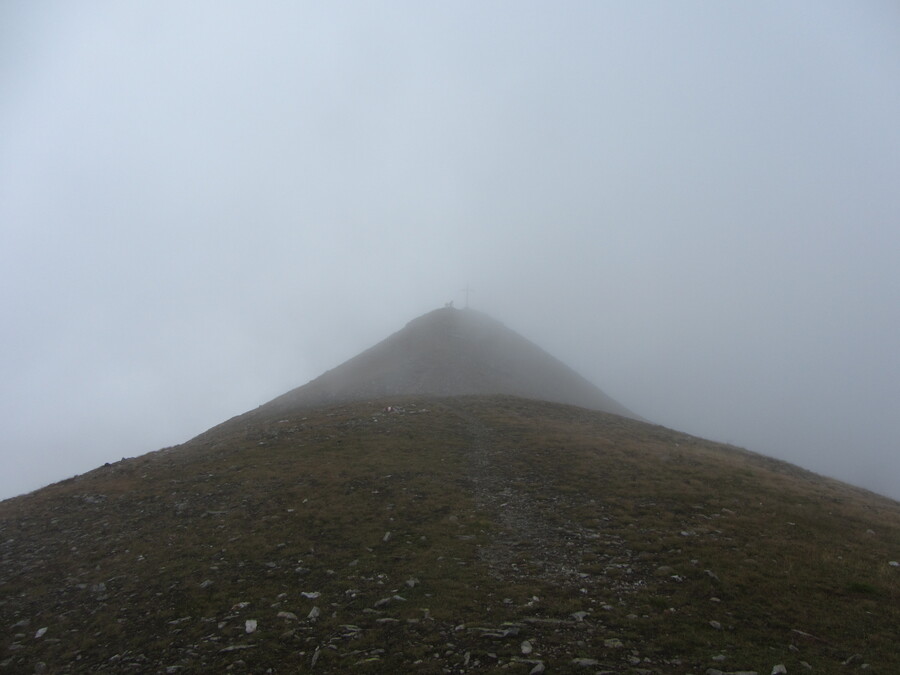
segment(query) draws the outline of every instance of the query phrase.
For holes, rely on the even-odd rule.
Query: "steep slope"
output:
[[[366,401],[288,412],[269,406],[220,426],[184,445],[109,465],[0,505],[0,672],[100,673],[333,673],[606,672],[641,674],[704,673],[709,670],[769,672],[780,663],[790,672],[900,672],[896,628],[900,621],[900,520],[900,504],[770,459],[616,415],[508,396],[414,397]]]
[[[570,404],[632,417],[636,416],[585,379],[537,346],[488,316],[469,309],[461,310],[448,307],[430,312],[408,323],[405,328],[315,380],[276,399],[269,405],[283,409],[318,406],[337,402],[402,395],[508,394],[540,400]]]

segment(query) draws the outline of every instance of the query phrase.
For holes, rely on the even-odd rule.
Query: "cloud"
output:
[[[473,285],[472,303],[544,347],[644,417],[679,429],[743,445],[900,497],[895,458],[900,290],[895,269],[900,158],[897,13],[885,8],[824,3],[811,14],[776,2],[749,7],[652,4],[624,8],[578,2],[553,12],[536,3],[430,6],[407,2],[377,10],[357,2],[317,7],[272,2],[251,10],[237,3],[11,6],[4,9],[0,75],[9,94],[0,103],[0,371],[2,495],[11,495],[109,461],[178,442],[315,377],[446,301]]]

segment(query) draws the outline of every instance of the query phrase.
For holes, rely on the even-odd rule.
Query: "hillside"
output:
[[[423,315],[380,343],[309,383],[180,445],[110,465],[0,504],[0,670],[12,673],[340,673],[597,672],[634,674],[770,672],[778,665],[792,672],[900,672],[896,627],[900,622],[900,504],[767,458],[646,423],[537,346],[485,315],[448,307]]]
[[[560,361],[493,318],[474,310],[446,307],[428,313],[411,321],[401,330],[353,358],[310,382],[272,401],[269,405],[283,410],[399,395],[450,396],[476,394],[506,394],[546,401],[566,403],[631,417],[637,416]]]
[[[269,406],[230,421],[180,446],[116,463],[0,504],[0,673],[116,673],[367,673],[701,673],[753,671],[767,675],[779,664],[790,673],[899,672],[900,567],[900,504],[777,461],[617,415],[509,396],[411,396],[288,411]]]

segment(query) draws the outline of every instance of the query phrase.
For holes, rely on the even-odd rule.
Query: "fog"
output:
[[[894,2],[558,3],[29,2],[0,4],[0,498],[10,497],[113,461],[176,444],[307,381],[450,300],[469,303],[537,343],[648,420],[714,440],[730,442],[900,499],[900,221],[900,12]]]

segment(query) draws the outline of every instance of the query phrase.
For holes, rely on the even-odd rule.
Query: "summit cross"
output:
[[[467,286],[463,289],[462,290],[465,294],[465,308],[468,309],[469,305],[469,294],[475,289],[471,289],[469,285],[467,283]]]

